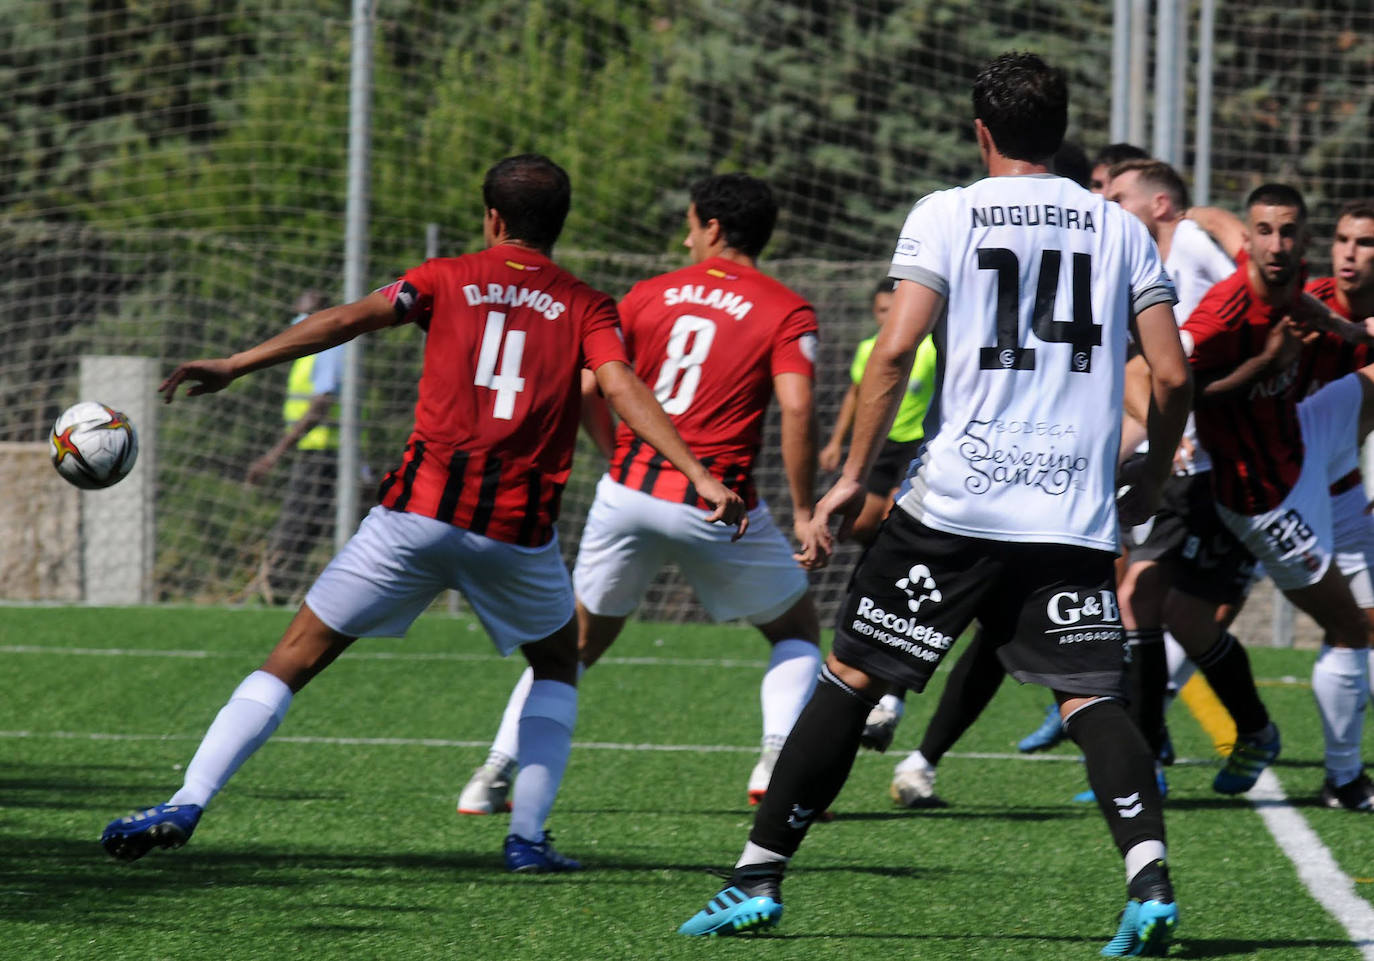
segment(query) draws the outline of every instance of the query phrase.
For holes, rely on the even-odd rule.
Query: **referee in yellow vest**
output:
[[[246,479],[251,486],[262,482],[281,458],[294,448],[290,474],[280,514],[270,536],[256,584],[269,604],[291,601],[309,585],[308,560],[315,545],[333,532],[337,472],[339,409],[338,405],[343,351],[342,345],[298,359],[291,365],[282,413],[285,430],[275,444],[248,467]],[[327,305],[320,291],[309,290],[297,297],[293,325]]]

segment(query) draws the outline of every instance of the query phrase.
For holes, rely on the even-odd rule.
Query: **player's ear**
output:
[[[507,227],[501,214],[494,208],[488,208],[484,213],[483,227],[484,239],[488,246],[494,246],[505,241],[507,237]]]
[[[723,227],[718,219],[712,218],[703,227],[710,246],[714,247],[718,245],[724,246],[726,243]]]
[[[994,145],[989,131],[981,119],[975,118],[973,122],[976,140],[981,154],[985,162],[992,152]]]

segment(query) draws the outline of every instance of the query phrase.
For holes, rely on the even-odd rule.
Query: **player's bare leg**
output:
[[[579,601],[576,608],[578,628],[578,656],[584,669],[593,665],[610,647],[618,637],[628,618],[624,616],[612,616],[592,614]]]
[[[339,656],[356,638],[336,632],[323,623],[304,603],[263,665],[240,684],[214,719],[186,770],[182,786],[166,803],[111,822],[102,836],[102,843],[111,855],[122,860],[135,860],[155,847],[179,847],[189,839],[200,818],[203,809],[248,758],[267,741],[283,719],[294,694]]]

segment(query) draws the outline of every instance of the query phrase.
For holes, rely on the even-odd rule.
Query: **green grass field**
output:
[[[753,631],[738,627],[635,625],[584,682],[575,752],[551,824],[560,848],[589,866],[578,876],[515,877],[504,872],[499,852],[507,818],[457,817],[453,798],[481,758],[521,662],[496,658],[481,630],[462,618],[424,617],[406,640],[364,640],[297,698],[283,726],[213,803],[190,845],[127,865],[108,860],[95,839],[110,817],[167,799],[209,721],[241,678],[257,666],[289,618],[284,612],[159,609],[0,608],[0,660],[9,679],[0,712],[0,959],[33,959],[539,959],[1090,959],[1110,936],[1125,894],[1120,861],[1097,810],[1069,800],[1085,783],[1071,745],[1038,759],[1015,757],[1014,741],[1040,721],[1048,696],[1008,681],[987,715],[940,767],[945,811],[895,810],[885,795],[893,761],[915,745],[938,690],[915,699],[889,756],[862,754],[836,807],[836,820],[815,827],[787,876],[785,917],[774,935],[700,941],[679,937],[674,929],[712,895],[745,839],[750,819],[744,788],[758,739],[758,684],[766,648]],[[1361,945],[1310,896],[1252,804],[1211,794],[1215,752],[1199,725],[1177,704],[1169,719],[1181,762],[1170,770],[1169,849],[1183,917],[1175,958],[1347,961],[1374,956],[1374,936]],[[1322,738],[1306,681],[1311,653],[1252,648],[1255,672],[1286,739],[1277,774],[1294,807],[1352,879],[1361,905],[1374,899],[1374,818],[1317,808]]]

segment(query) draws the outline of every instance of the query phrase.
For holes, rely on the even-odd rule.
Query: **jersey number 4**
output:
[[[506,312],[490,311],[487,316],[475,378],[475,385],[496,391],[492,418],[508,420],[513,418],[516,395],[524,389],[525,379],[519,375],[527,332],[520,330],[505,331]],[[495,372],[499,354],[501,361],[500,374]]]
[[[1054,321],[1053,316],[1060,283],[1061,250],[1047,249],[1042,252],[1039,276],[1031,313],[1031,329],[1042,342],[1071,344],[1070,371],[1091,373],[1092,349],[1102,344],[1102,327],[1093,321],[1091,299],[1091,254],[1077,253],[1072,254],[1070,321]],[[1036,366],[1036,348],[1020,346],[1020,264],[1014,251],[1004,248],[977,248],[979,269],[996,271],[997,288],[996,323],[996,346],[980,348],[980,369],[1034,370]]]

